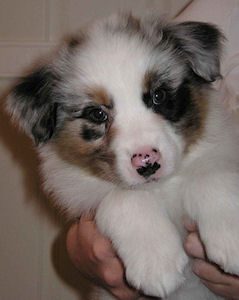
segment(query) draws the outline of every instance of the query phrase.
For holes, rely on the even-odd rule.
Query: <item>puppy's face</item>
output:
[[[157,21],[139,21],[130,16],[117,16],[94,26],[81,38],[72,40],[69,44],[64,46],[55,60],[24,79],[14,90],[10,103],[11,108],[21,121],[24,127],[42,147],[47,143],[60,158],[83,169],[90,174],[115,183],[131,186],[158,180],[168,177],[176,171],[183,157],[193,143],[199,139],[203,131],[206,114],[207,99],[203,91],[219,74],[220,34],[216,28],[208,24],[196,23],[186,23],[174,25],[163,25]]]

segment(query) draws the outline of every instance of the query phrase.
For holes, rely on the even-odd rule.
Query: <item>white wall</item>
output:
[[[24,134],[20,133],[9,124],[8,118],[0,109],[0,252],[0,300],[63,300],[87,299],[86,294],[87,289],[85,281],[81,279],[78,273],[68,260],[65,250],[64,231],[67,226],[56,215],[53,209],[49,206],[48,201],[41,191],[39,177],[37,171],[37,158],[30,140]],[[140,14],[151,9],[174,15],[188,0],[63,0],[0,0],[0,90],[2,95],[9,85],[20,75],[22,70],[35,58],[52,48],[62,35],[69,31],[78,28],[82,23],[108,14],[118,9],[131,9]]]
[[[178,12],[189,0],[77,0],[0,0],[0,78],[12,78],[20,75],[25,66],[29,64],[35,57],[41,56],[42,53],[46,52],[65,34],[78,29],[81,25],[94,19],[99,18],[117,10],[125,10],[129,9],[138,14],[142,14],[146,11],[152,11],[171,16]]]

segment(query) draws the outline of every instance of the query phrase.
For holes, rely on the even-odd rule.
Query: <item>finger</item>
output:
[[[186,215],[183,219],[183,223],[185,228],[188,232],[192,232],[197,231],[197,227],[194,221],[188,217]]]
[[[197,232],[191,232],[187,237],[184,244],[185,250],[189,256],[191,256],[197,258],[205,259],[206,256],[204,247],[201,241]]]
[[[124,269],[123,265],[119,259],[115,257],[100,265],[99,266],[99,274],[100,276],[104,281],[106,285],[112,288],[117,288],[128,287],[124,277]]]
[[[79,222],[78,223],[78,233],[79,231],[78,237],[79,239],[83,238],[87,243],[87,240],[90,247],[89,255],[92,261],[99,262],[105,260],[109,259],[108,258],[116,256],[116,254],[109,239],[108,239],[101,234],[98,229],[92,216],[93,215],[86,215],[88,216],[83,216]]]
[[[112,258],[106,262],[101,264],[101,266],[99,266],[99,276],[103,279],[105,287],[115,296],[120,299],[134,299],[138,298],[139,294],[136,290],[130,287],[125,280],[124,275],[124,268],[122,262],[116,257]]]
[[[77,248],[76,243],[77,243],[78,227],[78,223],[74,223],[70,228],[70,229],[67,234],[66,239],[66,245],[67,251],[71,259],[75,262],[75,249]]]
[[[222,271],[215,265],[211,263],[201,260],[194,260],[192,268],[194,273],[198,276],[203,280],[208,282],[209,283],[216,284],[231,285],[235,283],[238,284],[239,279],[235,277],[225,273]]]
[[[92,211],[87,214],[84,214],[80,217],[80,221],[83,222],[94,221],[95,214],[96,213]]]
[[[130,289],[126,287],[124,288],[113,288],[109,290],[117,299],[126,300],[133,300],[146,299],[144,298],[138,298],[140,297],[138,292]]]
[[[108,261],[109,259],[117,257],[116,253],[112,246],[111,242],[106,238],[100,235],[95,239],[95,240],[92,246],[92,252],[94,260],[98,263]]]
[[[84,237],[85,232],[84,231],[80,233],[79,232],[79,222],[72,224],[67,234],[66,241],[66,246],[68,254],[70,258],[73,263],[84,277],[95,277],[90,273],[94,274],[91,270],[92,259],[90,255],[91,250],[90,252],[91,242],[89,247],[88,242]],[[84,243],[85,247],[82,247],[81,241],[80,243],[81,237],[84,241]]]
[[[225,299],[229,299],[234,300],[239,299],[239,286],[238,279],[237,282],[232,284],[233,285],[216,284],[205,280],[201,280],[205,286],[209,289],[214,293],[221,296],[227,298]],[[235,280],[237,280],[236,279],[232,278]]]

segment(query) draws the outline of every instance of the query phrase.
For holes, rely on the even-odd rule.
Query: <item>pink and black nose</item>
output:
[[[131,163],[138,173],[140,175],[146,178],[147,178],[156,173],[156,172],[160,167],[160,163],[159,163],[161,156],[160,151],[156,148],[151,148],[147,147],[141,149],[132,155],[131,159]]]

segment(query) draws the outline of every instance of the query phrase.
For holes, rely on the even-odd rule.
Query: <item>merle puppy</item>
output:
[[[210,84],[220,76],[219,64],[223,37],[219,30],[211,24],[194,22],[176,23],[166,23],[156,18],[138,19],[130,15],[115,15],[91,26],[63,45],[55,57],[35,70],[17,84],[8,101],[8,109],[38,146],[45,189],[54,193],[56,202],[71,218],[92,210],[96,210],[96,221],[101,232],[110,238],[126,268],[126,278],[131,285],[149,295],[172,300],[202,300],[219,298],[208,291],[191,272],[189,260],[183,249],[184,231],[181,218],[186,215],[196,222],[209,259],[230,273],[239,275],[239,206],[238,143],[230,119],[221,107],[220,97]],[[96,299],[111,299],[111,295],[101,294]]]

